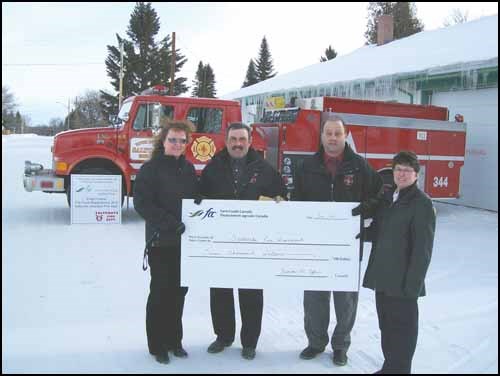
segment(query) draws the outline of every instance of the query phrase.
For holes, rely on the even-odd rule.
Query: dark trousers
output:
[[[253,289],[238,289],[239,301],[242,325],[240,336],[242,346],[255,349],[260,335],[263,309],[263,290]],[[210,304],[213,327],[218,340],[228,343],[232,343],[235,338],[235,314],[233,289],[227,288],[210,288]]]
[[[308,341],[308,346],[312,347],[319,350],[324,350],[329,341],[328,328],[330,321],[330,301],[332,293],[329,291],[306,291],[304,293],[304,299],[303,303],[304,309],[304,326]],[[351,332],[355,321],[358,302],[358,292],[348,292],[334,291],[333,296],[336,319],[336,324],[331,339],[331,345],[333,350],[348,350],[351,343]]]
[[[180,249],[176,247],[152,247],[149,253],[148,259],[151,273],[150,292],[148,298],[146,309],[146,328],[148,347],[151,354],[157,354],[163,349],[173,349],[181,346],[183,334],[182,321],[182,316],[185,296],[187,292],[187,287],[180,287]]]
[[[382,349],[385,360],[381,371],[384,373],[392,373],[407,374],[411,373],[411,366],[412,360],[416,347],[418,332],[418,306],[416,298],[405,298],[388,296],[377,291],[376,296],[376,305],[381,335],[381,341]]]

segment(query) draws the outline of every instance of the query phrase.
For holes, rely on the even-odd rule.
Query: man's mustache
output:
[[[241,146],[234,146],[233,145],[232,150],[236,150],[239,149],[243,151],[243,147]]]

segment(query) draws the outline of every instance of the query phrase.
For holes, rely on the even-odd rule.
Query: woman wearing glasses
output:
[[[375,290],[375,298],[379,324],[384,362],[382,368],[375,373],[411,373],[411,365],[417,342],[418,328],[418,308],[417,299],[426,295],[424,279],[431,259],[434,238],[436,218],[431,199],[417,187],[420,166],[416,155],[409,151],[402,151],[393,158],[392,165],[395,185],[384,194],[371,227],[367,232],[369,240],[374,240],[366,272],[364,277],[363,286]]]
[[[151,159],[143,164],[136,178],[134,192],[134,208],[146,220],[146,241],[150,244],[148,258],[151,274],[150,292],[148,298],[146,310],[146,328],[149,352],[161,363],[165,364],[169,363],[169,350],[177,357],[186,357],[187,353],[182,346],[182,314],[187,287],[180,287],[180,240],[185,227],[181,220],[181,203],[183,198],[194,198],[197,194],[197,179],[194,167],[184,156],[186,147],[195,128],[190,121],[168,121],[161,130],[155,141]]]

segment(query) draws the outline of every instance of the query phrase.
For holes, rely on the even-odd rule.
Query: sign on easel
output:
[[[71,224],[121,224],[122,190],[122,177],[119,175],[101,175],[71,174]]]

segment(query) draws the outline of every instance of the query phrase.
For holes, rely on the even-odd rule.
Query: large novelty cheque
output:
[[[182,220],[186,225],[181,244],[181,286],[204,287],[274,289],[357,291],[359,287],[359,240],[355,239],[360,229],[360,216],[352,217],[351,210],[359,203],[321,202],[288,202],[233,200],[203,200],[200,205],[194,204],[193,200],[184,199],[182,203]]]

